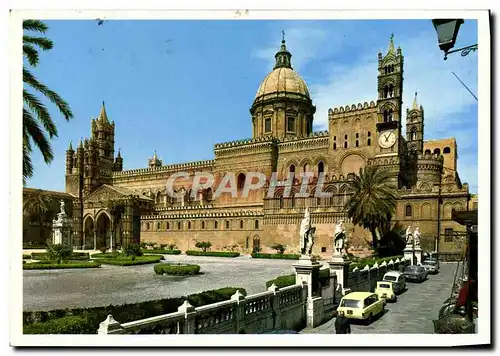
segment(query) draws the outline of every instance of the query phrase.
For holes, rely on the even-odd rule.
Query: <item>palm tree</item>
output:
[[[370,231],[372,235],[373,245],[374,250],[377,250],[378,242],[377,229],[381,237],[390,230],[390,221],[395,211],[397,195],[395,187],[388,183],[392,175],[386,170],[382,169],[377,166],[367,166],[364,170],[360,169],[359,175],[355,175],[352,186],[354,193],[347,202],[345,208],[349,217],[355,225],[359,225]]]
[[[41,124],[48,134],[49,140],[57,136],[57,128],[44,104],[40,101],[38,97],[28,90],[30,88],[41,94],[55,104],[58,109],[67,121],[73,118],[73,114],[67,103],[56,93],[35,78],[35,77],[23,64],[23,84],[24,82],[23,94],[23,184],[26,184],[26,179],[33,176],[33,165],[31,160],[32,142],[36,145],[42,154],[44,160],[48,165],[53,159],[53,152],[49,141],[45,133],[39,124]],[[35,67],[39,62],[39,49],[46,51],[52,49],[53,45],[52,41],[45,37],[39,37],[27,35],[23,35],[23,56],[31,67]],[[41,33],[45,33],[48,29],[47,25],[41,21],[37,20],[23,20],[23,31],[33,31]]]
[[[44,194],[42,190],[36,190],[36,191],[24,197],[23,208],[23,215],[27,217],[36,216],[36,219],[40,228],[40,241],[45,242],[44,235],[44,230],[43,225],[46,219],[48,211],[51,207],[52,203],[52,199],[48,195]]]

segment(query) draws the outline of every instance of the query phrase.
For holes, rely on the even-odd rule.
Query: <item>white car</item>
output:
[[[386,273],[385,274],[382,280],[385,281],[392,282],[394,291],[397,295],[406,289],[406,279],[403,273],[395,271],[390,271]]]

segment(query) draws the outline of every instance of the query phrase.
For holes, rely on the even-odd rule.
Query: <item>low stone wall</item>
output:
[[[355,268],[353,271],[348,273],[346,288],[350,289],[352,292],[357,291],[375,291],[377,281],[381,281],[386,271],[394,270],[398,271],[402,265],[405,267],[409,265],[410,261],[406,259],[398,259],[389,261],[388,263],[384,262],[379,265],[376,262],[371,268],[367,265],[362,269]]]
[[[243,332],[248,333],[259,333],[272,329],[287,329],[300,330],[306,326],[307,291],[307,285],[294,285],[279,289],[274,284],[265,292],[244,297],[239,291],[234,294],[229,301],[225,301],[195,308],[186,301],[179,307],[177,312],[122,324],[113,319],[111,314],[101,324],[97,334],[227,334]]]

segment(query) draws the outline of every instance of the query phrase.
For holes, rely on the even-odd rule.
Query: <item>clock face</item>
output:
[[[388,131],[384,131],[380,132],[378,140],[379,144],[381,148],[389,148],[393,146],[395,144],[396,140],[396,136],[394,131],[390,130]]]

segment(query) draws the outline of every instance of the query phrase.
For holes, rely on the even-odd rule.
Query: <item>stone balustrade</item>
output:
[[[273,329],[292,329],[299,330],[306,326],[307,285],[295,285],[282,288],[277,288],[274,284],[265,292],[244,297],[238,290],[229,300],[198,307],[192,307],[187,300],[179,307],[177,312],[120,324],[110,314],[105,321],[101,322],[98,334],[225,334],[238,333],[242,330],[246,333],[258,333]]]
[[[384,262],[379,265],[377,263],[371,267],[367,265],[361,269],[356,268],[352,271],[348,273],[348,279],[347,277],[346,287],[353,291],[372,291],[375,289],[377,281],[381,280],[386,272],[392,270],[398,271],[401,266],[406,266],[410,264],[409,259],[399,259]]]

